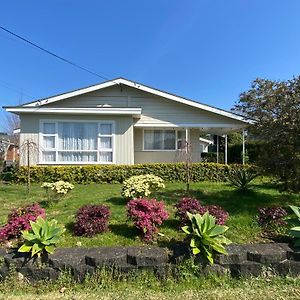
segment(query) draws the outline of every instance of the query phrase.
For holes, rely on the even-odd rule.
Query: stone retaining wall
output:
[[[121,272],[128,272],[138,270],[147,269],[152,271],[160,277],[163,277],[179,263],[190,257],[188,249],[183,245],[174,245],[172,249],[145,246],[141,247],[116,247],[82,248],[58,248],[54,254],[41,261],[33,260],[26,255],[16,252],[7,253],[3,250],[0,250],[0,257],[2,257],[2,265],[0,269],[0,276],[2,279],[6,277],[10,268],[14,268],[29,280],[34,281],[44,279],[54,280],[58,278],[61,272],[66,270],[70,272],[76,280],[81,281],[88,274],[93,274],[97,269],[106,267],[115,269]],[[201,266],[204,274],[211,272],[219,274],[230,274],[233,276],[258,276],[267,270],[279,275],[300,275],[300,251],[293,250],[288,244],[282,243],[273,243],[271,244],[254,244],[242,245],[232,244],[227,247],[228,256],[222,255],[215,255],[215,265]]]

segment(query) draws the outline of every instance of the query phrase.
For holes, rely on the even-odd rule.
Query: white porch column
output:
[[[242,137],[242,163],[244,166],[245,162],[245,131],[243,128]]]
[[[219,137],[217,134],[217,163],[219,163]]]
[[[224,161],[225,159],[225,164],[227,164],[228,158],[227,160],[228,154],[228,137],[226,133],[225,136],[225,154]]]

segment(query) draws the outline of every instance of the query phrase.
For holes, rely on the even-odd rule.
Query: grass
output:
[[[115,184],[93,184],[89,185],[76,185],[74,190],[64,199],[50,207],[45,208],[48,217],[57,219],[59,223],[64,224],[67,230],[65,235],[59,246],[75,246],[77,242],[81,242],[82,246],[138,245],[142,243],[138,237],[138,233],[130,221],[127,220],[125,207],[126,201],[120,195],[121,185]],[[202,204],[216,204],[220,205],[229,212],[230,216],[229,220],[227,224],[230,228],[227,235],[233,242],[239,243],[263,241],[256,220],[257,208],[265,206],[278,205],[286,207],[290,204],[300,205],[300,195],[287,195],[279,193],[270,183],[261,180],[257,180],[253,189],[247,192],[243,193],[235,191],[232,187],[224,183],[201,182],[191,184],[191,196],[195,197],[200,200]],[[97,235],[92,238],[77,237],[72,235],[72,227],[75,217],[76,212],[81,206],[87,204],[103,204],[107,205],[111,208],[112,214],[110,221],[109,232]],[[45,194],[39,185],[33,185],[30,195],[27,195],[25,186],[19,185],[0,185],[0,200],[2,207],[0,214],[0,223],[4,224],[11,209],[17,207],[30,203],[35,202],[45,203]],[[185,186],[183,183],[169,183],[164,191],[158,193],[153,196],[160,200],[164,200],[171,217],[162,225],[161,232],[166,236],[158,238],[158,245],[166,245],[171,239],[180,240],[183,238],[183,234],[178,230],[179,226],[179,222],[174,216],[174,204],[185,194],[184,190]]]
[[[188,299],[242,299],[246,300],[251,299],[299,299],[300,295],[300,282],[299,278],[284,277],[273,277],[245,278],[236,279],[224,276],[224,277],[209,276],[203,277],[199,276],[195,276],[188,272],[183,273],[186,274],[176,279],[172,278],[162,281],[158,280],[154,275],[146,272],[138,274],[133,274],[117,277],[107,272],[101,272],[87,279],[82,283],[75,283],[69,276],[63,276],[55,282],[40,282],[33,284],[18,280],[13,276],[3,282],[0,283],[0,299],[13,300],[20,299],[24,300],[35,299],[40,300],[45,299],[65,299],[74,300],[87,299],[91,300],[96,299],[143,299],[158,300],[171,299],[173,300]]]

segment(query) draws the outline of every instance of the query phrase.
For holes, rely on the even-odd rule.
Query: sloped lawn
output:
[[[74,190],[64,199],[50,207],[46,207],[46,212],[48,217],[57,219],[59,223],[64,224],[68,230],[59,246],[75,246],[79,241],[84,246],[138,245],[142,243],[137,236],[138,233],[131,222],[127,220],[125,204],[126,200],[120,196],[121,185],[115,184],[93,184],[89,185],[76,185]],[[300,195],[285,195],[280,193],[269,183],[257,181],[253,189],[245,193],[237,192],[227,184],[223,183],[200,182],[191,184],[191,196],[200,200],[202,204],[216,204],[221,206],[231,214],[227,224],[230,228],[227,235],[234,243],[256,242],[263,241],[256,220],[257,208],[265,206],[278,205],[286,207],[290,204],[300,205]],[[112,213],[109,228],[109,232],[97,235],[92,238],[77,237],[72,234],[72,228],[76,212],[84,204],[103,204],[109,206]],[[27,195],[25,186],[15,185],[0,185],[0,201],[1,205],[0,218],[1,226],[5,223],[9,212],[13,208],[34,202],[39,202],[42,206],[45,201],[45,192],[39,185],[33,185],[31,195]],[[162,226],[161,231],[165,236],[158,239],[158,245],[166,245],[174,239],[181,240],[183,236],[179,229],[179,222],[174,216],[175,211],[174,206],[179,199],[187,194],[183,191],[186,186],[182,183],[168,183],[165,190],[154,195],[157,199],[165,201],[170,217]]]

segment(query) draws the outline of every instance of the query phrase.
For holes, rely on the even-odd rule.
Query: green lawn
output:
[[[125,300],[129,299],[136,300],[142,299],[157,300],[181,300],[208,299],[206,300],[218,299],[227,300],[274,299],[300,299],[300,293],[299,278],[268,277],[235,279],[227,277],[198,277],[194,276],[183,278],[160,281],[152,275],[144,273],[134,276],[115,278],[101,274],[100,276],[94,276],[83,283],[76,283],[70,280],[62,278],[54,282],[42,282],[31,284],[14,279],[5,281],[0,283],[0,299],[7,300],[27,299],[46,300],[50,299],[54,300],[58,299],[79,300],[112,299]]]
[[[137,232],[131,222],[127,220],[125,206],[126,200],[120,197],[121,185],[115,184],[92,184],[90,185],[76,185],[74,190],[64,199],[60,202],[46,209],[48,217],[57,219],[59,223],[64,224],[67,229],[65,236],[59,246],[75,246],[77,242],[81,242],[83,246],[125,245],[142,244],[137,236]],[[238,243],[261,241],[260,231],[255,219],[258,207],[278,205],[287,207],[290,204],[300,205],[300,195],[285,195],[280,193],[269,183],[265,183],[261,180],[256,182],[254,187],[251,191],[241,194],[225,183],[219,183],[203,182],[191,184],[191,195],[199,199],[202,204],[215,204],[220,205],[229,212],[230,216],[229,220],[227,224],[230,228],[227,235],[233,242]],[[109,227],[109,232],[91,238],[77,237],[72,235],[72,225],[74,221],[76,211],[84,204],[103,204],[107,205],[111,208],[112,214]],[[45,191],[38,185],[33,185],[31,194],[27,195],[25,186],[17,185],[0,185],[0,201],[2,205],[0,213],[0,223],[5,224],[7,215],[12,208],[17,207],[34,202],[45,202]],[[179,224],[174,215],[174,205],[181,197],[185,195],[184,191],[185,185],[182,183],[169,183],[164,191],[154,195],[157,199],[165,201],[171,217],[162,225],[161,232],[166,235],[158,239],[158,245],[164,245],[172,239],[181,240],[183,237],[182,233],[178,230]]]

